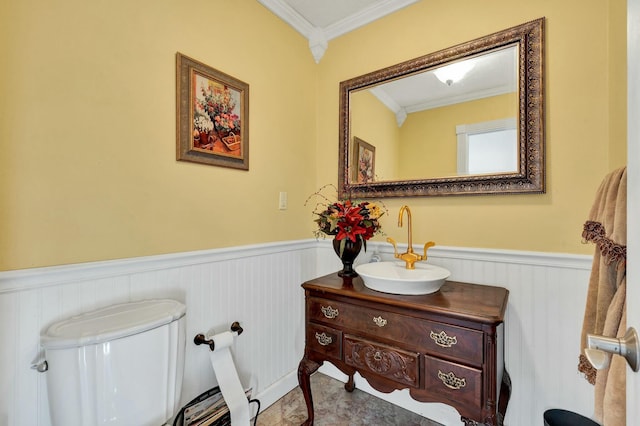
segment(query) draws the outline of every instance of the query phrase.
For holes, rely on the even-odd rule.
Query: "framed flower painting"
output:
[[[177,160],[248,170],[249,166],[249,136],[248,132],[249,108],[249,85],[235,78],[188,57],[178,52],[176,60],[177,96],[176,114],[177,118]]]
[[[354,171],[354,183],[368,183],[374,181],[375,175],[375,147],[372,145],[357,137],[354,137],[353,162],[352,166]]]

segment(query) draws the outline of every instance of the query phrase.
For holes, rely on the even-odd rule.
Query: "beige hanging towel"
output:
[[[596,248],[594,255],[587,296],[581,339],[581,351],[578,369],[590,383],[595,385],[595,418],[605,426],[626,426],[626,364],[624,358],[617,356],[612,357],[608,369],[596,370],[585,357],[586,337],[587,333],[612,337],[622,337],[626,330],[626,229],[627,217],[626,207],[627,181],[626,166],[612,172],[603,180],[597,192],[595,201],[584,227],[582,236],[584,240],[595,244]]]

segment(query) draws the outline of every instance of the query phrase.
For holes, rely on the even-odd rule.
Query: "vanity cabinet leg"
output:
[[[353,392],[355,388],[354,375],[355,374],[349,374],[348,379],[349,380],[345,383],[344,387],[347,392]]]
[[[499,419],[503,420],[506,413],[507,408],[510,398],[512,390],[512,385],[510,376],[505,368],[503,374],[503,378],[501,386],[500,394],[500,398],[498,408]],[[502,424],[502,420],[500,423]]]
[[[314,373],[321,365],[318,363],[304,358],[299,362],[298,373],[298,379],[299,385],[303,393],[303,395],[307,408],[308,416],[307,420],[303,424],[303,426],[312,426],[314,422],[314,411],[310,383],[310,375]]]

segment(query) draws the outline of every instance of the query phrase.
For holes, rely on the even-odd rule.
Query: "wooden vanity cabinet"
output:
[[[346,391],[354,391],[353,375],[357,372],[375,389],[387,393],[397,389],[408,388],[411,396],[418,401],[444,403],[456,408],[465,424],[502,425],[511,390],[509,377],[504,367],[504,316],[509,292],[503,288],[448,281],[438,292],[428,295],[411,296],[387,294],[368,289],[359,278],[341,278],[336,273],[304,283],[306,311],[305,329],[306,337],[305,352],[298,369],[298,378],[307,406],[308,418],[304,425],[313,425],[314,415],[309,376],[325,361],[329,361],[349,377],[345,387]]]

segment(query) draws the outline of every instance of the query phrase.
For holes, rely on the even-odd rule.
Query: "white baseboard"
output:
[[[297,369],[289,373],[270,386],[254,396],[252,397],[260,401],[260,412],[265,410],[285,395],[298,386]],[[252,415],[255,416],[255,411],[252,411]],[[254,405],[250,409],[255,410]]]

